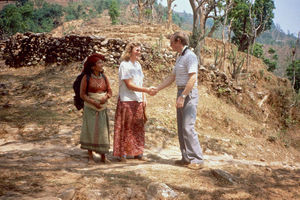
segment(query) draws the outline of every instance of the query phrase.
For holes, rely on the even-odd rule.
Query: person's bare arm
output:
[[[165,79],[164,80],[160,85],[156,87],[157,91],[157,92],[171,85],[175,80],[175,74],[172,74],[170,75]]]
[[[125,79],[124,81],[128,89],[139,92],[144,92],[149,93],[150,91],[150,89],[145,87],[140,87],[134,84],[132,80],[133,79]]]
[[[87,86],[87,80],[86,76],[88,75],[86,75],[82,78],[81,82],[80,91],[80,95],[81,99],[85,100],[84,101],[94,105],[95,107],[100,108],[101,108],[101,102],[99,101],[97,101],[93,99],[88,96],[86,90],[88,89]]]
[[[184,91],[183,89],[182,95],[183,95],[187,96],[193,88],[195,83],[197,79],[197,74],[195,73],[190,73],[189,75],[189,79],[186,85]],[[179,96],[176,103],[176,107],[179,108],[183,107],[184,103],[184,99],[185,100],[182,96]]]

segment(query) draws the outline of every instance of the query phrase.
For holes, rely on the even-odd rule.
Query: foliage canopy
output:
[[[274,0],[256,0],[252,6],[252,1],[248,0],[234,0],[234,5],[233,9],[229,13],[229,17],[232,21],[232,30],[234,34],[232,38],[232,42],[238,46],[240,51],[245,51],[252,44],[256,37],[257,37],[263,32],[270,29],[273,22],[274,15],[273,10],[275,9]],[[249,17],[251,13],[251,18]]]

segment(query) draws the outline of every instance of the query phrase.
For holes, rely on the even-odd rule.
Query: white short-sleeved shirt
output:
[[[142,102],[143,100],[142,96],[142,92],[138,92],[131,90],[128,89],[124,81],[125,80],[132,79],[133,83],[138,86],[141,87],[143,86],[143,81],[144,75],[140,64],[137,60],[134,64],[130,61],[122,61],[119,67],[119,96],[121,101],[135,101]]]
[[[198,61],[197,57],[194,52],[189,49],[186,49],[185,51],[186,46],[183,51],[184,53],[176,59],[176,62],[172,72],[176,77],[176,85],[179,86],[186,86],[187,83],[189,79],[189,75],[190,73],[194,73],[198,74]],[[194,86],[195,88],[197,85],[197,79]]]

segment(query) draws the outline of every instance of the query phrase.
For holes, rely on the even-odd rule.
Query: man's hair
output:
[[[178,41],[180,41],[182,45],[188,45],[189,43],[189,39],[187,35],[183,32],[176,32],[171,36],[173,37],[175,42]]]

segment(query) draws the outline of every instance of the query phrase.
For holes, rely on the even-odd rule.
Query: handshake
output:
[[[152,96],[156,95],[159,91],[157,88],[157,87],[152,86],[148,88],[147,87],[147,92],[146,93]]]

